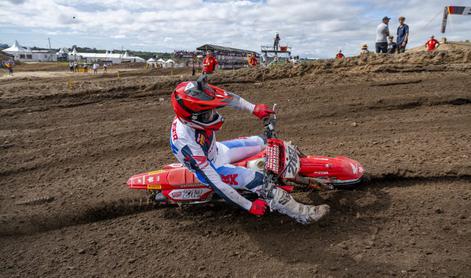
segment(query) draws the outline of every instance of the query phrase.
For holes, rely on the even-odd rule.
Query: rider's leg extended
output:
[[[303,224],[307,224],[318,221],[328,215],[330,208],[329,206],[325,204],[317,206],[313,205],[306,205],[298,202],[287,192],[279,188],[275,187],[269,194],[268,203],[271,209],[277,211],[290,217]]]
[[[329,205],[323,205],[318,206],[310,205],[306,205],[298,202],[287,192],[279,188],[274,188],[269,194],[267,201],[271,209],[277,211],[290,217],[301,223],[306,224],[320,220],[329,213]],[[236,188],[249,190],[258,194],[259,194],[264,178],[263,174],[243,167],[239,167],[231,165],[225,165],[216,169],[224,182],[231,185]]]
[[[218,152],[217,156],[215,160],[216,169],[225,183],[229,184],[236,188],[249,190],[258,194],[263,184],[264,177],[262,173],[258,172],[242,167],[238,167],[230,164],[247,158],[255,155],[265,148],[265,140],[259,136],[252,136],[250,137],[230,140],[221,142],[217,142]],[[271,209],[277,211],[290,217],[301,223],[305,224],[319,220],[329,213],[329,205],[324,205],[316,206],[303,204],[298,202],[287,192],[279,188],[275,188],[269,193],[270,197],[267,201]]]

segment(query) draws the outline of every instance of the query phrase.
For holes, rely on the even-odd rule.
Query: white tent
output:
[[[146,61],[146,60],[140,57],[136,56],[131,56],[127,58],[132,62],[139,63],[145,63]]]
[[[147,65],[153,68],[157,67],[158,63],[157,62],[154,58],[151,58],[146,61]]]
[[[71,60],[78,61],[83,60],[89,63],[96,62],[110,62],[114,64],[119,64],[125,62],[129,62],[144,63],[147,61],[141,57],[129,55],[127,51],[123,54],[117,53],[112,53],[112,51],[107,51],[104,53],[92,53],[78,52],[74,47],[73,52],[69,53],[68,59]]]
[[[175,61],[171,60],[173,59],[169,59],[166,61],[165,62],[163,66],[166,68],[173,68],[175,65]]]
[[[58,52],[56,53],[59,55],[68,54],[69,52],[69,50],[68,49],[64,47],[65,48],[60,48]]]
[[[17,40],[15,40],[14,44],[10,47],[6,49],[3,50],[4,52],[15,55],[13,54],[20,52],[26,52],[27,50],[28,49],[22,46],[21,46]]]
[[[18,41],[15,41],[13,45],[3,51],[9,54],[14,56],[14,59],[18,61],[31,62],[53,61],[57,61],[57,54],[49,50],[32,50],[28,48],[21,46]]]

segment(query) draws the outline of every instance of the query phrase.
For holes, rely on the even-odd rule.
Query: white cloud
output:
[[[281,44],[290,44],[295,52],[306,55],[326,57],[334,55],[339,47],[347,54],[357,54],[361,43],[374,44],[375,28],[385,14],[392,17],[391,28],[394,32],[397,22],[396,18],[400,15],[406,16],[411,30],[411,45],[420,45],[432,32],[438,36],[442,10],[447,1],[435,0],[426,1],[412,0],[367,0],[363,1],[353,0],[308,1],[264,0],[251,1],[247,0],[150,0],[130,1],[108,0],[10,0],[0,2],[0,30],[26,28],[30,32],[44,32],[45,36],[58,33],[58,40],[66,36],[81,38],[74,44],[105,48],[111,48],[105,43],[123,43],[144,49],[157,50],[192,49],[204,43],[225,44],[234,47],[258,50],[261,44],[271,45],[274,32],[279,31],[282,39]],[[469,26],[471,18],[452,16],[448,35],[452,39],[469,39]],[[0,41],[13,41],[12,32],[8,32],[8,38],[0,31]],[[470,5],[469,1],[452,1],[457,5]],[[100,42],[90,39],[102,36]]]

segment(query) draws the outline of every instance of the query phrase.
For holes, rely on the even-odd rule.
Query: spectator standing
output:
[[[13,76],[13,69],[14,65],[13,61],[10,61],[6,63],[5,66],[8,72],[9,76]]]
[[[72,72],[74,71],[74,66],[72,61],[70,61],[69,64],[69,71]]]
[[[98,71],[99,65],[96,63],[95,62],[92,66],[93,72],[93,74],[97,74],[97,69]]]
[[[265,52],[262,57],[263,62],[265,66],[268,66],[269,63],[268,54]]]
[[[389,40],[388,43],[388,52],[389,54],[393,54],[396,53],[397,49],[397,44],[398,43],[394,42],[394,38],[393,36],[389,36],[388,39]]]
[[[252,66],[256,67],[258,64],[258,60],[255,54],[252,54]]]
[[[397,47],[398,53],[404,53],[408,42],[409,34],[409,26],[403,22],[405,22],[405,17],[401,16],[398,20],[399,20],[399,25],[397,29]]]
[[[275,36],[274,40],[274,44],[273,48],[276,52],[277,51],[279,50],[279,46],[280,38],[279,33],[276,33]]]
[[[103,64],[103,70],[105,74],[107,71],[108,65],[106,62]]]
[[[218,63],[217,59],[213,56],[211,51],[207,51],[206,56],[203,62],[203,73],[210,74],[212,74],[215,70]]]
[[[440,43],[435,39],[433,35],[432,35],[429,40],[425,43],[425,45],[427,49],[427,51],[431,52],[435,50],[435,49],[439,47]]]
[[[388,25],[390,20],[390,18],[386,16],[382,19],[382,23],[378,24],[376,32],[377,32],[376,37],[376,53],[387,53],[388,43],[387,38],[389,35],[389,29]]]
[[[343,59],[345,57],[344,54],[343,54],[341,49],[339,49],[338,53],[336,55],[336,59]]]
[[[194,54],[193,53],[192,60],[192,75],[193,77],[196,73],[195,66],[196,61],[197,63],[197,56]]]
[[[248,59],[248,64],[252,67],[256,67],[258,63],[258,61],[254,54],[249,54]]]

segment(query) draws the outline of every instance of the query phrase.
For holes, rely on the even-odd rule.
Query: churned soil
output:
[[[345,155],[361,162],[371,176],[371,181],[354,191],[298,192],[295,197],[307,203],[328,203],[332,208],[331,217],[320,223],[304,227],[275,212],[259,218],[224,203],[176,207],[156,206],[147,202],[146,192],[130,191],[126,185],[127,178],[134,174],[155,169],[175,161],[168,145],[169,128],[174,116],[168,98],[175,84],[192,76],[167,75],[154,71],[138,71],[117,75],[3,79],[0,85],[0,277],[338,277],[382,277],[386,276],[453,277],[469,277],[471,270],[471,67],[464,53],[455,60],[447,60],[451,55],[445,52],[416,63],[403,55],[401,63],[384,56],[340,62],[330,61],[260,70],[227,71],[211,77],[213,82],[256,103],[278,104],[278,120],[279,136],[296,144],[307,154]],[[217,137],[223,139],[261,133],[261,124],[251,115],[225,109],[220,112],[228,119]]]

